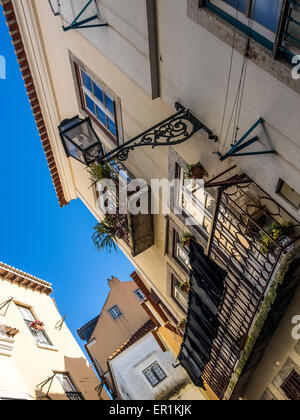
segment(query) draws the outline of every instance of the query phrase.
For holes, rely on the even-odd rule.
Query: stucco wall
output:
[[[69,51],[77,57],[112,89],[121,100],[124,135],[125,141],[144,131],[173,113],[174,102],[178,100],[187,107],[214,132],[219,135],[223,113],[231,52],[231,47],[188,18],[186,0],[161,0],[157,2],[160,68],[161,98],[154,101],[115,65],[110,62],[99,50],[77,31],[62,32],[60,18],[53,16],[47,2],[32,0],[21,3],[24,7],[29,4],[41,45],[44,50],[46,67],[51,80],[57,112],[56,126],[64,119],[80,114],[69,57]],[[299,141],[300,121],[298,117],[300,105],[299,95],[253,63],[249,61],[240,124],[240,133],[244,133],[261,115],[266,121],[265,130],[259,127],[256,131],[261,139],[262,145],[252,146],[251,150],[261,150],[272,145],[279,154],[275,155],[247,157],[235,159],[237,164],[291,213],[299,218],[299,211],[295,210],[275,193],[279,176],[299,191]],[[167,291],[167,262],[174,264],[165,257],[165,221],[163,216],[154,216],[155,245],[132,261],[145,280],[158,294],[164,296],[166,304],[180,319],[182,315]],[[174,148],[189,164],[201,160],[211,177],[225,170],[232,162],[221,163],[214,153],[218,150],[228,151],[231,137],[224,146],[224,131],[219,145],[208,141],[206,136],[199,133],[186,143]],[[143,177],[148,183],[153,178],[168,178],[168,148],[152,149],[144,148],[132,152],[127,162],[128,168],[136,177]],[[67,171],[71,168],[73,183],[78,194],[96,217],[100,218],[85,168],[70,158],[64,162]],[[227,128],[237,86],[241,74],[242,56],[236,51],[234,56],[225,128]],[[61,149],[60,140],[57,135],[51,139],[54,146]],[[126,255],[131,259],[128,247],[120,244]],[[104,144],[109,140],[96,128]],[[41,98],[45,97],[41,83],[38,87]],[[125,67],[131,65],[127,61],[128,57],[123,56]],[[130,30],[124,26],[124,30],[130,39]],[[39,68],[33,70],[37,80]],[[15,2],[17,11],[20,3]],[[136,69],[139,76],[142,69]]]
[[[99,399],[95,389],[99,382],[82,351],[65,323],[60,331],[55,328],[56,323],[62,318],[57,309],[51,297],[41,293],[18,286],[0,278],[0,288],[1,302],[5,302],[13,296],[14,300],[9,307],[6,316],[1,318],[1,323],[19,330],[13,348],[12,357],[0,356],[1,367],[5,366],[5,370],[1,370],[0,391],[6,391],[27,392],[33,400],[40,395],[37,391],[36,386],[51,377],[56,372],[69,373],[78,391],[83,393],[84,398],[90,400]],[[23,319],[15,302],[31,308],[36,317],[45,324],[45,330],[54,346],[50,349],[42,348],[38,346]],[[50,391],[50,396],[54,399],[67,399],[58,379],[55,379]],[[10,373],[14,379],[12,384]],[[46,394],[47,386],[43,390]],[[7,376],[2,373],[7,372]]]
[[[107,370],[107,360],[118,348],[150,319],[140,304],[135,292],[138,288],[136,284],[132,281],[128,282],[121,282],[115,278],[109,281],[109,285],[111,289],[108,297],[102,309],[96,326],[90,340],[89,351],[105,373]],[[123,315],[119,319],[114,320],[108,311],[116,304]]]
[[[114,359],[110,363],[118,388],[119,392],[123,399],[128,400],[154,400],[163,399],[171,396],[175,390],[187,381],[187,376],[184,370],[179,365],[176,369],[172,365],[175,361],[173,354],[169,351],[163,353],[152,334],[148,334]],[[142,372],[156,362],[159,364],[167,376],[167,378],[153,388]]]

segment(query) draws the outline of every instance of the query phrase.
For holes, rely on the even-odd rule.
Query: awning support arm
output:
[[[264,123],[264,120],[260,117],[256,122],[241,138],[236,144],[233,144],[230,150],[227,154],[223,155],[221,153],[217,152],[217,154],[219,157],[221,161],[223,161],[231,157],[244,156],[252,156],[257,155],[272,154],[276,153],[275,150],[270,150],[251,152],[247,152],[239,153],[243,150],[247,148],[253,144],[259,141],[259,137],[257,136],[256,136],[251,139],[247,141],[245,141],[248,137],[259,125]]]
[[[89,23],[99,19],[97,15],[93,15],[92,17],[79,21],[80,18],[87,9],[92,3],[95,0],[89,0],[86,4],[78,14],[73,21],[68,27],[63,27],[64,32],[74,29],[90,28],[95,27],[105,27],[109,25],[107,23],[103,24],[95,24],[87,25],[85,24]]]

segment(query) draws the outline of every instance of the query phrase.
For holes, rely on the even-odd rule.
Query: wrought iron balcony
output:
[[[274,200],[254,182],[245,175],[232,174],[236,168],[231,168],[230,172],[221,175],[206,183],[206,190],[211,192],[214,197],[214,210],[209,233],[202,234],[200,241],[200,234],[198,239],[206,249],[206,255],[227,273],[224,285],[224,292],[222,302],[218,310],[218,333],[212,345],[209,361],[204,368],[202,378],[222,400],[230,383],[234,372],[242,356],[257,315],[272,283],[276,272],[281,263],[283,255],[293,249],[295,243],[300,237],[300,223],[292,217]],[[287,221],[293,226],[293,235],[289,237],[284,235]],[[270,225],[275,232],[270,232]]]
[[[115,197],[111,194],[111,199],[114,203],[116,210],[116,214],[110,217],[119,225],[118,234],[118,239],[123,239],[130,248],[132,256],[135,257],[150,248],[154,243],[154,238],[153,217],[150,211],[146,214],[139,214],[133,215],[128,209],[126,215],[120,213],[119,192],[119,179],[120,177],[125,188],[134,178],[121,163],[107,163],[106,166],[111,173],[110,178],[115,184],[117,193]],[[95,164],[90,168],[90,172],[94,181],[96,184],[96,195],[99,200],[100,193],[97,187],[97,165]],[[134,198],[135,192],[128,192],[127,190],[128,208],[130,208],[130,200]],[[147,194],[147,199],[150,204],[151,196],[147,189],[144,194]],[[99,211],[103,211],[99,206],[98,207]],[[143,193],[139,190],[139,196]],[[99,238],[96,231],[96,238],[99,239]],[[95,244],[97,241],[94,236]]]
[[[70,401],[71,400],[83,401],[85,400],[82,394],[83,393],[77,392],[66,392],[66,394]]]
[[[25,320],[24,320],[27,326],[35,340],[37,344],[43,345],[52,346],[52,344],[48,336],[44,330],[37,330],[35,329],[31,326],[32,322],[33,321]]]

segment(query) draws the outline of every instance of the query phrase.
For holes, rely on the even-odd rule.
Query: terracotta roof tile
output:
[[[155,329],[155,325],[153,321],[149,320],[132,336],[120,346],[120,348],[115,351],[109,358],[108,360],[110,361],[123,352],[138,341],[149,333],[154,329]]]

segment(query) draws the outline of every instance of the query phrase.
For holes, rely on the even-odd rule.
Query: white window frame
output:
[[[162,368],[158,362],[154,362],[154,363],[143,371],[143,374],[148,382],[152,387],[153,388],[157,387],[160,384],[168,377],[166,373]],[[164,376],[165,377],[161,379],[154,370],[154,372],[153,373],[153,368],[156,366],[158,366],[159,370],[160,369]],[[147,371],[148,373],[150,370],[155,377],[156,377],[157,381],[155,384],[153,383],[152,382],[147,375]]]
[[[145,296],[141,289],[136,289],[138,290],[134,290],[136,291],[134,292],[140,302],[142,302],[145,298]],[[141,294],[140,296],[138,295]]]
[[[113,320],[117,320],[121,318],[122,317],[122,313],[118,305],[115,305],[108,310],[108,311]],[[113,315],[113,312],[116,308],[120,314],[116,317]]]

